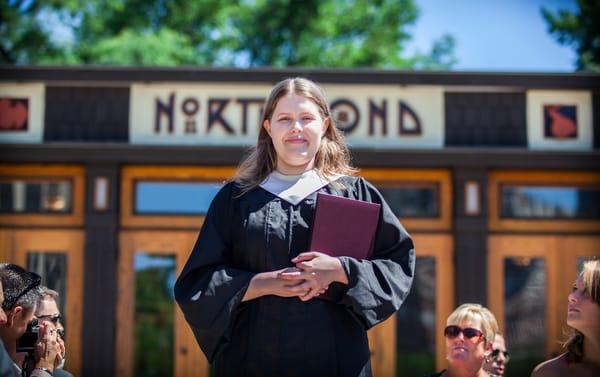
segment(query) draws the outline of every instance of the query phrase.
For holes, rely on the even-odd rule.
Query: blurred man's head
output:
[[[6,315],[6,322],[0,326],[0,336],[4,341],[7,346],[21,336],[25,331],[28,323],[33,319],[35,310],[40,296],[39,286],[41,279],[39,275],[25,270],[18,265],[4,263],[0,265],[0,280],[2,284],[4,300],[2,303],[2,308]]]
[[[58,296],[58,292],[55,291],[44,286],[41,286],[40,289],[41,293],[41,297],[37,308],[35,312],[35,317],[40,321],[45,321],[52,322],[60,332],[65,331],[62,322],[62,316],[59,309],[57,305]]]
[[[58,307],[57,304],[59,293],[45,286],[40,287],[41,296],[34,316],[41,322],[45,322],[50,325],[50,328],[56,328],[60,338],[64,341],[65,338],[64,329],[62,322],[62,316]],[[66,359],[64,350],[63,348],[61,364],[57,368],[63,368]]]
[[[488,360],[484,365],[484,369],[488,372],[494,375],[501,376],[505,373],[505,367],[508,362],[509,358],[509,354],[506,348],[505,340],[502,334],[496,334],[496,336],[492,348],[492,352]]]
[[[3,287],[2,286],[1,279],[0,282],[0,326],[4,326],[2,325],[6,324],[7,318],[5,313],[2,307],[2,305],[4,301]]]

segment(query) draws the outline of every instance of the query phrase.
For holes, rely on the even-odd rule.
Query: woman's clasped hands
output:
[[[300,254],[291,261],[296,266],[278,272],[278,278],[286,282],[293,287],[301,287],[302,289],[297,296],[303,301],[307,301],[317,296],[325,293],[331,283],[338,282],[347,284],[347,277],[345,272],[339,259],[319,252],[310,251]]]
[[[321,294],[325,293],[331,283],[336,282],[347,284],[348,282],[346,274],[339,259],[319,252],[310,251],[300,254],[292,260],[296,267],[290,267],[275,271],[260,273],[254,276],[249,285],[245,295],[242,301],[248,301],[263,296],[270,295],[274,295],[282,297],[297,297],[303,301],[307,301]]]

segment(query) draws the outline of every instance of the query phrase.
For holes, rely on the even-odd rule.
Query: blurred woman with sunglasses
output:
[[[34,316],[41,322],[46,322],[57,329],[58,334],[57,338],[61,351],[61,362],[54,370],[53,377],[74,377],[71,373],[63,369],[66,360],[65,356],[66,350],[64,340],[65,340],[64,329],[62,322],[63,318],[58,307],[57,302],[59,298],[59,293],[45,286],[40,286],[41,296]]]
[[[567,323],[572,330],[572,334],[564,345],[566,352],[555,358],[538,365],[532,373],[532,377],[572,376],[593,377],[600,376],[600,260],[593,260],[584,263],[583,269],[574,284],[572,291],[568,297],[568,304]]]
[[[504,375],[505,369],[510,357],[509,353],[506,347],[504,336],[501,334],[497,333],[493,344],[493,348],[490,357],[486,361],[484,365],[484,369],[493,375],[502,376]]]
[[[478,304],[467,303],[460,306],[448,317],[444,333],[446,341],[446,357],[449,364],[448,368],[428,377],[486,377],[492,375],[485,371],[483,367],[485,361],[491,354],[493,341],[498,330],[497,322],[493,314],[486,308]]]

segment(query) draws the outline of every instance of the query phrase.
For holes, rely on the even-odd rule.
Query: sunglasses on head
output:
[[[505,359],[508,361],[510,357],[510,355],[508,351],[502,351],[499,349],[493,349],[491,353],[491,357],[493,358],[497,358],[500,354],[501,353],[503,354]]]
[[[463,328],[454,325],[450,325],[445,328],[444,333],[445,337],[450,339],[458,337],[462,333],[464,337],[470,339],[475,338],[479,339],[483,337],[483,333],[480,330],[468,327],[467,328]]]

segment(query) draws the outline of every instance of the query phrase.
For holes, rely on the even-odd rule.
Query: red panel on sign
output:
[[[544,116],[544,137],[551,139],[576,139],[578,132],[576,110],[576,106],[568,105],[547,105],[549,104],[543,106]]]
[[[16,98],[0,98],[0,132],[28,131],[28,99]]]

